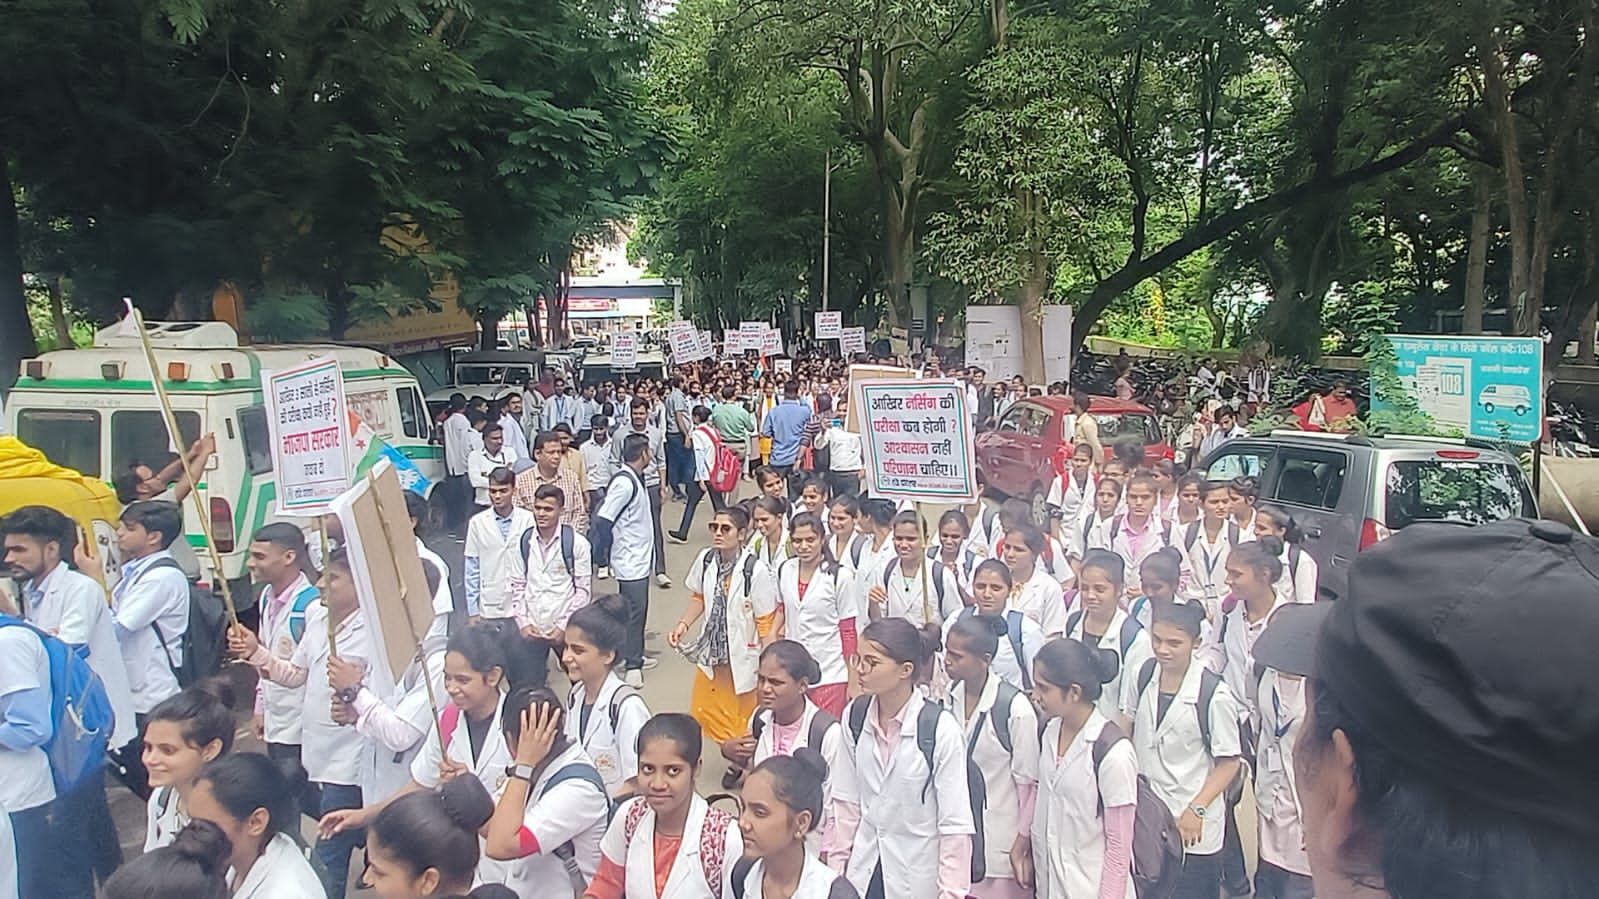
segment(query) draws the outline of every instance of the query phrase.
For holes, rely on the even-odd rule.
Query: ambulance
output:
[[[319,344],[241,346],[234,329],[220,322],[145,323],[185,447],[205,433],[215,433],[217,449],[197,484],[222,559],[223,575],[243,592],[248,576],[245,565],[250,534],[274,519],[273,457],[262,390],[262,373],[331,355],[341,365],[348,407],[397,452],[411,460],[432,486],[443,479],[442,449],[431,442],[432,427],[418,382],[408,370],[381,352],[359,347]],[[20,363],[21,376],[6,400],[6,426],[22,443],[40,450],[49,461],[110,483],[133,463],[160,469],[173,455],[140,340],[114,325],[97,333],[91,348],[48,352]],[[215,577],[191,500],[185,500],[186,538],[200,559],[203,581]]]

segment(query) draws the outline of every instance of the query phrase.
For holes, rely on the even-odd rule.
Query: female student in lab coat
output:
[[[574,895],[582,892],[598,867],[600,841],[606,828],[611,803],[596,770],[581,747],[562,731],[564,708],[559,698],[546,687],[517,689],[506,698],[500,719],[513,762],[496,801],[496,810],[483,832],[485,856],[503,862],[507,879],[500,881],[525,898],[562,894],[558,884],[568,882]]]
[[[855,655],[857,638],[855,617],[858,605],[851,591],[851,577],[825,556],[823,525],[820,518],[810,513],[803,513],[794,519],[790,533],[795,555],[776,569],[780,635],[801,644],[817,667],[817,676],[809,686],[811,699],[835,717],[841,716],[852,680],[849,659]]]
[[[1039,745],[1037,716],[1027,696],[991,672],[990,665],[1001,642],[1008,639],[1005,619],[985,614],[959,617],[950,630],[944,650],[944,666],[954,684],[948,705],[963,726],[967,754],[984,779],[986,803],[981,813],[985,848],[985,879],[972,885],[969,894],[977,899],[1027,899],[1033,884],[1033,860],[1029,834],[1038,784]],[[1002,726],[1009,741],[999,739]]]
[[[230,684],[223,678],[212,678],[195,684],[158,704],[150,713],[144,727],[142,760],[148,772],[152,792],[147,803],[147,829],[144,852],[169,844],[189,820],[186,799],[204,765],[231,750],[236,727],[232,709],[234,697]]]
[[[226,877],[231,847],[227,837],[217,826],[207,821],[193,821],[176,831],[168,843],[133,859],[121,867],[102,884],[102,899],[149,899],[153,897],[184,897],[188,899],[228,899],[230,892]]]
[[[1080,567],[1078,606],[1069,616],[1065,636],[1114,653],[1118,660],[1118,674],[1106,685],[1099,698],[1099,710],[1109,719],[1125,727],[1129,724],[1128,711],[1137,701],[1131,693],[1134,688],[1126,673],[1139,671],[1152,656],[1149,635],[1141,625],[1120,608],[1119,601],[1123,594],[1125,562],[1120,555],[1109,550],[1093,549],[1087,552]]]
[[[915,627],[902,618],[885,618],[868,625],[862,633],[858,664],[862,694],[846,710],[845,744],[833,783],[834,831],[826,845],[828,865],[845,875],[865,899],[963,899],[970,890],[973,819],[967,787],[965,749],[959,723],[916,689],[938,648],[937,630]],[[916,737],[924,728],[932,730],[933,763],[931,772]]]
[[[978,615],[997,617],[1007,625],[1007,631],[1001,635],[989,666],[993,674],[1024,693],[1030,692],[1032,686],[1031,671],[1033,658],[1047,641],[1038,624],[1011,605],[1012,585],[1010,570],[998,559],[988,559],[978,564],[973,575],[973,604],[962,609],[960,613],[945,623],[943,643],[948,644],[950,631],[956,622]],[[1020,646],[1020,659],[1017,652],[1018,642]]]
[[[1171,811],[1187,850],[1173,899],[1214,899],[1220,889],[1226,801],[1223,794],[1239,770],[1241,754],[1237,705],[1227,685],[1193,658],[1205,612],[1198,602],[1174,605],[1155,614],[1151,634],[1155,659],[1140,671],[1127,673],[1144,682],[1137,695],[1132,736],[1139,770]],[[1208,712],[1208,741],[1198,718]],[[1210,693],[1209,710],[1203,708],[1200,697]]]
[[[944,621],[953,617],[963,606],[962,598],[954,576],[943,566],[926,557],[924,524],[917,511],[900,512],[894,517],[891,530],[895,559],[873,572],[867,591],[869,617],[873,620],[892,617],[903,618],[917,626],[931,624],[941,628]]]
[[[1100,711],[1097,703],[1105,683],[1114,679],[1118,669],[1115,653],[1091,648],[1078,640],[1060,639],[1048,644],[1035,661],[1035,696],[1044,715],[1050,719],[1043,732],[1039,769],[1039,791],[1031,826],[1037,899],[1075,899],[1079,897],[1135,898],[1131,874],[1131,846],[1136,808],[1138,771],[1133,747],[1123,731]],[[1095,745],[1103,738],[1107,748],[1099,765],[1095,767]]]
[[[639,734],[639,795],[618,808],[601,842],[601,863],[584,897],[590,899],[732,899],[732,867],[743,854],[743,840],[733,817],[708,805],[693,789],[701,762],[702,730],[692,716],[669,712],[651,718]]]
[[[778,899],[859,899],[849,880],[833,871],[811,851],[810,843],[825,810],[827,766],[820,755],[810,748],[801,748],[791,756],[773,756],[763,761],[749,774],[743,789],[739,828],[744,844],[745,858],[735,865],[734,895],[743,899]]]
[[[1257,538],[1269,536],[1280,539],[1284,546],[1282,555],[1283,571],[1275,585],[1279,594],[1288,602],[1313,603],[1317,600],[1318,568],[1315,559],[1300,546],[1304,535],[1297,522],[1285,509],[1276,505],[1267,504],[1257,507],[1254,527]]]
[[[478,623],[462,629],[449,638],[444,665],[445,692],[451,702],[441,710],[439,726],[430,727],[421,751],[412,762],[409,783],[392,797],[364,808],[328,812],[318,824],[322,837],[366,826],[387,804],[413,792],[435,789],[443,781],[466,775],[475,776],[491,794],[501,789],[512,760],[504,738],[501,722],[502,697],[509,686],[506,673],[509,637],[492,624]],[[499,862],[483,858],[478,868],[483,882],[503,883],[507,872]]]
[[[763,495],[754,499],[750,512],[753,534],[750,541],[750,551],[771,570],[775,571],[779,565],[793,555],[788,529],[789,505],[784,498]]]
[[[1297,778],[1294,767],[1294,752],[1306,713],[1305,679],[1265,668],[1260,677],[1249,680],[1256,693],[1257,762],[1255,768],[1255,796],[1259,825],[1258,836],[1259,852],[1255,880],[1256,899],[1311,899],[1314,893],[1297,790]]]
[[[958,509],[950,509],[939,518],[937,528],[938,545],[927,549],[927,557],[954,577],[963,604],[969,605],[971,601],[972,579],[976,566],[988,556],[988,549],[970,540],[970,524],[965,514]]]
[[[1060,584],[1038,565],[1038,560],[1047,545],[1045,536],[1040,530],[1024,523],[1005,534],[1001,547],[1001,558],[1010,570],[1013,584],[1010,605],[1038,624],[1047,637],[1057,637],[1064,631],[1066,615]]]
[[[188,810],[193,819],[208,821],[220,827],[231,843],[229,881],[234,899],[318,899],[326,894],[299,841],[300,811],[297,800],[301,784],[295,783],[267,755],[242,753],[220,758],[204,767],[188,797]],[[296,769],[297,779],[303,779],[304,772]]]
[[[1053,480],[1046,498],[1051,519],[1057,522],[1058,539],[1067,547],[1079,544],[1083,536],[1078,533],[1084,514],[1092,504],[1097,482],[1092,448],[1085,442],[1074,447],[1067,471]]]
[[[437,899],[442,896],[481,899],[514,894],[501,885],[484,885],[470,891],[478,868],[480,854],[478,832],[489,821],[495,804],[479,779],[460,776],[435,789],[412,792],[385,806],[374,818],[367,831],[366,866],[363,882],[380,899]]]
[[[613,799],[636,793],[638,733],[651,714],[639,690],[625,685],[615,671],[626,635],[626,608],[620,596],[613,594],[600,597],[572,614],[566,627],[562,663],[572,684],[563,725],[567,735],[582,746],[596,766]]]

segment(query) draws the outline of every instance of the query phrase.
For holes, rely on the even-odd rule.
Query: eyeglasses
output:
[[[732,524],[712,522],[708,526],[711,532],[716,533],[730,533],[736,530]]]

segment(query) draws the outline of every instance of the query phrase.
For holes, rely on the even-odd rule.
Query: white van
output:
[[[250,534],[272,519],[275,494],[267,419],[260,374],[324,356],[337,357],[342,369],[348,406],[435,485],[442,478],[442,451],[430,443],[431,425],[417,381],[403,366],[378,351],[355,347],[316,344],[242,346],[230,325],[214,322],[145,323],[185,447],[207,431],[216,434],[217,450],[197,488],[206,507],[223,562],[223,574],[231,581],[246,577],[245,561]],[[111,482],[131,464],[142,463],[159,469],[170,457],[170,443],[139,340],[112,327],[98,331],[92,348],[55,351],[21,362],[21,377],[7,398],[7,419],[12,433],[56,463]],[[186,499],[187,542],[198,549],[203,579],[213,578],[201,528]]]

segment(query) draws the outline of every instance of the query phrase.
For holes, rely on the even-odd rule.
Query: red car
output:
[[[1055,460],[1070,455],[1062,447],[1070,442],[1071,403],[1068,396],[1040,396],[1017,401],[1000,416],[995,427],[976,434],[977,477],[988,488],[1003,495],[1031,501],[1037,509],[1042,509],[1043,499],[1055,474]],[[1091,398],[1089,412],[1096,418],[1105,455],[1108,459],[1115,444],[1134,438],[1144,443],[1144,464],[1174,457],[1173,449],[1165,442],[1154,413],[1142,404],[1097,396]]]

